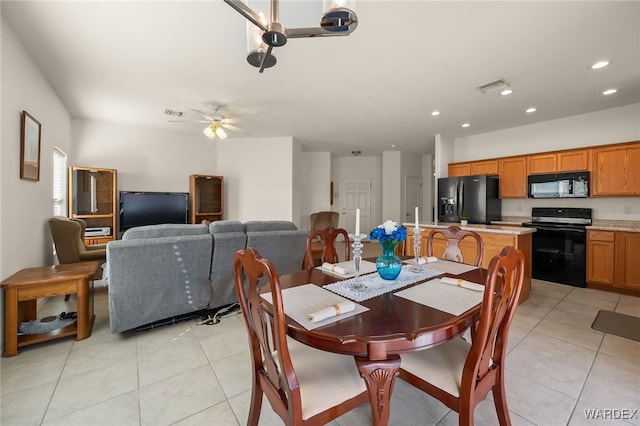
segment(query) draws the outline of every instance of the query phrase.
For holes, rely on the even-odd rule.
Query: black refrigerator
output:
[[[499,180],[497,176],[478,175],[471,176],[444,178],[438,179],[438,221],[445,222],[459,222],[461,214],[467,214],[469,218],[469,223],[488,224],[492,221],[501,220],[501,201],[499,197]]]

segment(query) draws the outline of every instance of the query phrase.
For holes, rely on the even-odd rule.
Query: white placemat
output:
[[[394,293],[394,296],[402,297],[409,300],[455,315],[459,315],[474,307],[482,302],[483,293],[465,288],[443,283],[438,278],[425,283]]]
[[[353,260],[333,264],[336,266],[342,267],[348,271],[348,274],[340,274],[329,270],[321,266],[315,267],[325,273],[339,277],[344,278],[350,278],[355,276],[355,265]],[[375,263],[369,261],[361,260],[360,267],[360,274],[362,275],[371,273],[377,271]]]
[[[383,294],[389,292],[397,290],[411,284],[431,278],[443,274],[443,272],[425,269],[424,267],[422,272],[412,272],[410,266],[404,265],[400,274],[395,280],[384,280],[377,273],[363,276],[361,278],[366,288],[364,291],[355,291],[351,290],[350,286],[353,282],[353,278],[322,286],[326,289],[355,301],[363,301]]]
[[[299,286],[293,287],[282,290],[284,311],[286,315],[293,319],[308,330],[312,330],[342,319],[362,313],[370,309],[356,303],[355,310],[314,323],[308,319],[307,315],[329,306],[342,302],[346,300],[342,297],[313,284],[306,284]],[[271,304],[272,301],[271,292],[260,295]]]
[[[432,262],[421,266],[428,268],[452,274],[457,275],[477,269],[478,267],[471,265],[455,262],[440,259],[436,262]]]

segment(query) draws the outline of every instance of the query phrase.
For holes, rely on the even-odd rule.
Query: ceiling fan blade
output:
[[[168,120],[168,122],[190,123],[207,123],[207,124],[212,122],[212,120]]]
[[[223,127],[230,130],[235,131],[241,131],[241,129],[234,125],[229,123],[222,123],[222,127]]]

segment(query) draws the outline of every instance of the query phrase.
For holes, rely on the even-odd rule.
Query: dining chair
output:
[[[327,423],[369,400],[365,382],[360,376],[353,357],[319,350],[287,338],[282,294],[278,273],[270,261],[262,258],[254,248],[237,251],[234,257],[235,287],[247,327],[253,366],[251,404],[247,425],[258,425],[263,397],[266,396],[273,409],[282,419],[286,425],[318,425]],[[271,290],[272,304],[270,308],[262,297],[259,281],[262,276],[267,277],[267,286]]]
[[[434,237],[439,234],[443,236],[447,242],[447,246],[442,257],[445,260],[449,260],[461,263],[464,263],[464,257],[459,245],[464,238],[469,237],[476,241],[476,256],[473,265],[478,266],[481,264],[484,250],[484,244],[480,235],[473,231],[461,230],[459,226],[452,225],[447,228],[441,229],[433,229],[430,233],[427,240],[427,256],[433,256],[433,245]]]
[[[401,355],[400,378],[436,398],[459,414],[459,425],[474,425],[474,408],[491,390],[500,426],[511,425],[504,385],[504,366],[508,332],[517,304],[524,276],[524,256],[521,250],[508,246],[490,261],[477,329],[471,343],[461,338],[455,338],[445,343],[430,349]]]
[[[306,248],[306,254],[305,261],[307,269],[311,269],[315,266],[318,259],[321,264],[325,262],[332,263],[336,263],[340,261],[335,246],[336,239],[341,234],[344,238],[344,261],[350,260],[350,252],[348,232],[342,228],[335,228],[331,225],[329,225],[320,230],[314,230],[310,231],[307,237]]]

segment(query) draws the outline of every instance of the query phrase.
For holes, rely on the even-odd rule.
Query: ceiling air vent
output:
[[[477,87],[478,90],[485,94],[501,91],[509,87],[509,85],[504,79],[500,79]]]
[[[180,111],[176,111],[169,109],[165,109],[164,115],[174,116],[181,117],[185,114],[184,113]]]

